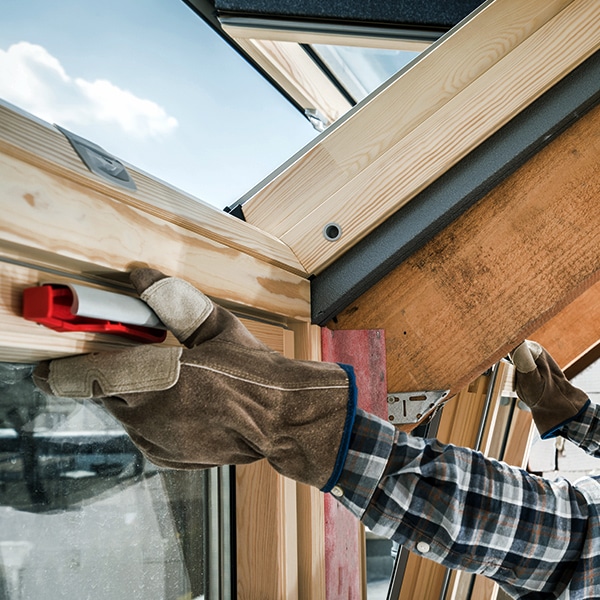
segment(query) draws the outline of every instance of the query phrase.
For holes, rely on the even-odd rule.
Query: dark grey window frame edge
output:
[[[323,326],[450,224],[588,111],[600,101],[600,51],[598,51],[525,109],[453,167],[327,268],[311,279],[311,301],[312,323]]]
[[[319,34],[327,36],[368,37],[384,40],[404,40],[414,42],[432,43],[436,41],[454,25],[457,24],[435,27],[426,27],[410,26],[402,24],[397,25],[364,22],[356,23],[341,21],[323,20],[325,21],[292,19],[223,13],[219,12],[219,22],[224,26],[236,27],[250,29],[260,29],[275,32],[284,32],[301,35],[308,34]]]

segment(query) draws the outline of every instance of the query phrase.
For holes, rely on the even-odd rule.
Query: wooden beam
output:
[[[303,275],[303,269],[289,248],[276,238],[156,179],[130,165],[127,168],[138,189],[134,192],[112,185],[89,171],[77,155],[63,134],[44,122],[0,101],[0,153],[36,168],[51,177],[60,178],[66,194],[71,187],[91,195],[101,195],[107,199],[159,218],[206,239]],[[2,186],[2,207],[15,200],[11,197],[6,197],[4,180]],[[18,171],[13,175],[19,177]]]
[[[134,263],[145,263],[172,275],[181,276],[202,288],[207,294],[223,301],[292,319],[309,320],[309,282],[302,276],[208,237],[203,237],[181,224],[175,224],[86,185],[87,180],[76,182],[0,151],[0,179],[2,218],[0,234],[0,256],[45,267],[92,277],[123,280]]]
[[[571,373],[571,377],[593,361],[592,358],[597,358],[596,349],[600,340],[600,282],[592,286],[578,297],[555,316],[530,335],[531,339],[538,341],[548,350],[563,369],[569,369],[575,365],[581,365]]]
[[[600,29],[595,26],[600,18],[600,5],[592,0],[576,0],[572,3],[535,1],[517,3],[498,0],[486,6],[462,26],[434,45],[374,99],[357,109],[275,179],[263,187],[245,206],[246,219],[287,242],[309,273],[319,272],[409,200],[600,47]],[[341,226],[342,234],[338,241],[330,242],[322,235],[323,227],[331,221]]]
[[[238,547],[237,564],[237,597],[241,599],[271,598],[275,600],[294,600],[298,598],[297,534],[296,507],[296,486],[294,482],[279,475],[264,460],[250,465],[241,465],[236,468],[236,527]]]
[[[592,286],[600,279],[600,229],[598,225],[597,199],[600,195],[600,173],[597,166],[600,149],[600,107],[596,107],[437,236],[341,313],[332,327],[349,329],[382,327],[386,331],[389,390],[406,391],[449,388],[457,392]]]
[[[325,519],[324,510],[324,494],[315,488],[308,485],[297,483],[297,530],[298,552],[298,596],[300,600],[327,600],[326,595]],[[293,325],[294,347],[293,354],[286,354],[302,360],[321,360],[321,328],[303,323]]]

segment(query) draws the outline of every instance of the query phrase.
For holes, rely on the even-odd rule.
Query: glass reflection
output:
[[[0,600],[33,599],[57,600],[79,598],[110,600],[204,598],[207,589],[204,565],[208,541],[205,536],[207,508],[205,504],[207,475],[204,471],[185,472],[159,469],[146,461],[129,439],[117,421],[98,404],[46,397],[34,387],[30,376],[34,366],[0,363]]]
[[[355,100],[359,102],[419,55],[419,52],[379,48],[368,48],[313,44],[312,47]]]

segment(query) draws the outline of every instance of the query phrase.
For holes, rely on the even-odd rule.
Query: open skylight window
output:
[[[317,134],[302,113],[180,1],[140,0],[107,0],[100,5],[70,0],[49,3],[38,0],[5,3],[0,24],[0,98],[50,123],[55,123],[99,146],[112,155],[218,208],[231,204]]]

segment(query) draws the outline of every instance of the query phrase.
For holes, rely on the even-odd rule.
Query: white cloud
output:
[[[9,47],[7,51],[0,50],[0,97],[47,121],[65,126],[100,123],[116,125],[129,135],[141,138],[170,134],[178,125],[178,121],[156,103],[148,99],[140,98],[102,78],[94,81],[70,77],[57,59],[41,46],[25,42],[20,42]]]

